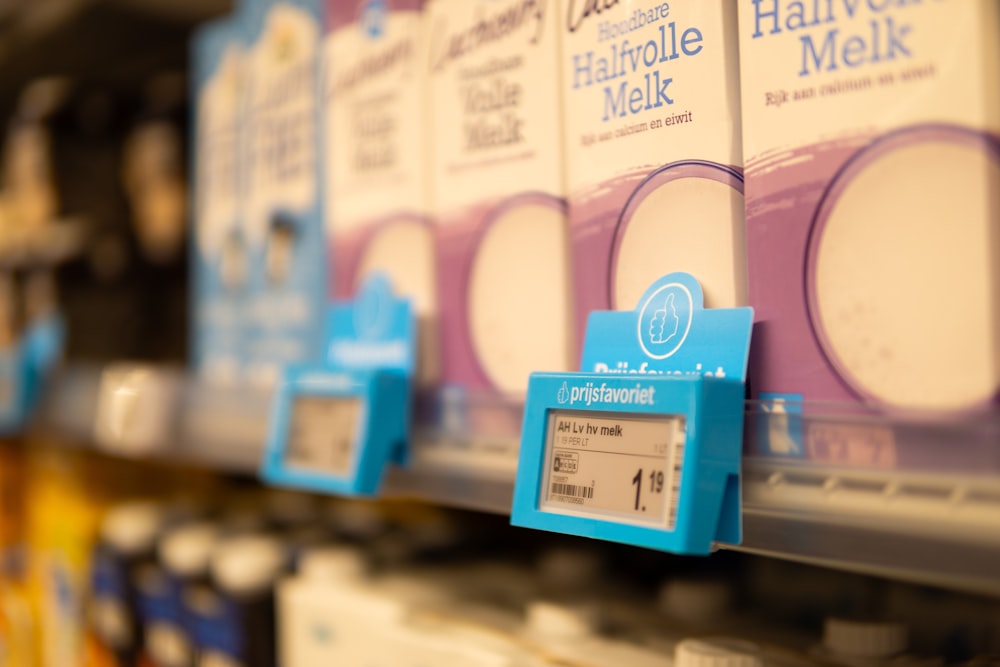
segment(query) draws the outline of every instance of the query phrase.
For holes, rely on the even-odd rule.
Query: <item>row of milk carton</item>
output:
[[[675,270],[691,273],[702,283],[706,307],[755,307],[750,383],[761,398],[863,402],[890,409],[965,411],[993,403],[1000,383],[1000,273],[996,259],[1000,250],[1000,4],[990,0],[244,0],[232,16],[203,27],[194,40],[196,220],[196,364],[205,375],[223,381],[273,382],[282,364],[321,359],[325,304],[352,295],[367,275],[383,271],[419,314],[419,381],[489,395],[522,396],[531,371],[576,369],[586,319],[593,310],[634,309],[654,280]]]

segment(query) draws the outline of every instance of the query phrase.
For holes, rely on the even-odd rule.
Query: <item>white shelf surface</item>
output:
[[[746,455],[743,472],[744,538],[742,545],[718,545],[727,548],[1000,596],[1000,418],[929,422],[820,409],[793,418],[793,429],[800,429],[801,454],[763,452],[755,435],[766,430],[774,417],[748,403]],[[60,372],[40,412],[35,426],[66,441],[123,456],[189,463],[229,472],[254,474],[262,452],[268,424],[269,395],[244,388],[222,391],[201,387],[180,371],[121,364],[105,368],[74,366]],[[509,512],[517,460],[517,438],[455,438],[420,431],[413,437],[411,466],[388,471],[383,496],[412,498],[444,505],[505,514]],[[787,427],[786,415],[778,425]]]

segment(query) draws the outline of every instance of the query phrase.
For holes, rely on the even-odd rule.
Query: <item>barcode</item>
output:
[[[561,483],[553,483],[551,486],[551,494],[556,495],[576,497],[589,499],[593,499],[594,488],[586,486]]]

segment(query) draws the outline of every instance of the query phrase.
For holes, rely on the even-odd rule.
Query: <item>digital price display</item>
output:
[[[409,376],[397,371],[330,370],[304,367],[287,369],[284,382],[279,385],[275,393],[268,439],[261,466],[261,474],[265,481],[300,489],[345,495],[373,495],[378,492],[387,464],[405,464],[407,435],[409,426]]]
[[[752,308],[704,309],[704,294],[696,278],[681,271],[662,276],[645,291],[633,310],[593,311],[589,316],[578,372],[532,372],[525,403],[511,514],[514,525],[652,548],[679,554],[707,555],[720,543],[739,544],[742,538],[741,462],[746,390],[745,382],[753,314]]]
[[[676,522],[683,466],[687,419],[682,415],[659,415],[557,410],[548,412],[543,474],[539,491],[539,509],[547,512],[610,519],[614,521],[656,526],[672,530]]]
[[[355,451],[360,437],[363,420],[363,405],[358,397],[325,397],[301,395],[296,397],[292,405],[285,461],[287,468],[323,473],[339,477],[346,476],[352,472],[355,460]]]

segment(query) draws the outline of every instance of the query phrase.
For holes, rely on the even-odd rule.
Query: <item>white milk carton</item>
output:
[[[243,228],[249,254],[247,354],[250,380],[261,386],[271,386],[285,364],[315,361],[321,359],[327,289],[326,247],[322,214],[319,126],[320,79],[319,70],[322,30],[320,0],[248,0],[239,7],[248,45],[248,90],[242,159],[246,166]]]
[[[994,403],[1000,383],[998,272],[1000,191],[1000,4],[992,0],[833,0],[822,2],[739,0],[750,293],[756,319],[750,379],[756,391],[790,400],[859,401],[885,409],[965,411]]]
[[[427,30],[432,129],[432,190],[440,261],[439,274],[444,381],[470,391],[522,399],[532,370],[567,370],[575,365],[571,328],[567,223],[563,190],[557,6],[553,0],[432,0],[428,5]]]
[[[330,193],[324,213],[334,266],[332,293],[338,298],[350,298],[368,275],[378,270],[389,277],[397,294],[411,298],[419,320],[418,378],[425,384],[433,381],[439,374],[434,236],[429,216],[429,192],[426,114],[426,69],[423,59],[423,0],[326,0],[324,103],[325,192]]]
[[[623,2],[560,0],[558,22],[562,37],[561,67],[565,114],[563,125],[575,274],[577,333],[582,336],[588,314],[594,310],[633,309],[652,282],[671,272],[684,271],[694,275],[703,286],[706,307],[732,307],[746,304],[745,248],[735,0],[688,0]]]
[[[245,51],[240,27],[234,18],[224,18],[198,28],[191,44],[193,117],[193,258],[193,358],[198,373],[210,383],[235,384],[241,374],[243,347],[243,310],[246,293],[247,263],[246,248],[240,217],[242,213],[239,181],[240,112],[245,86]]]

